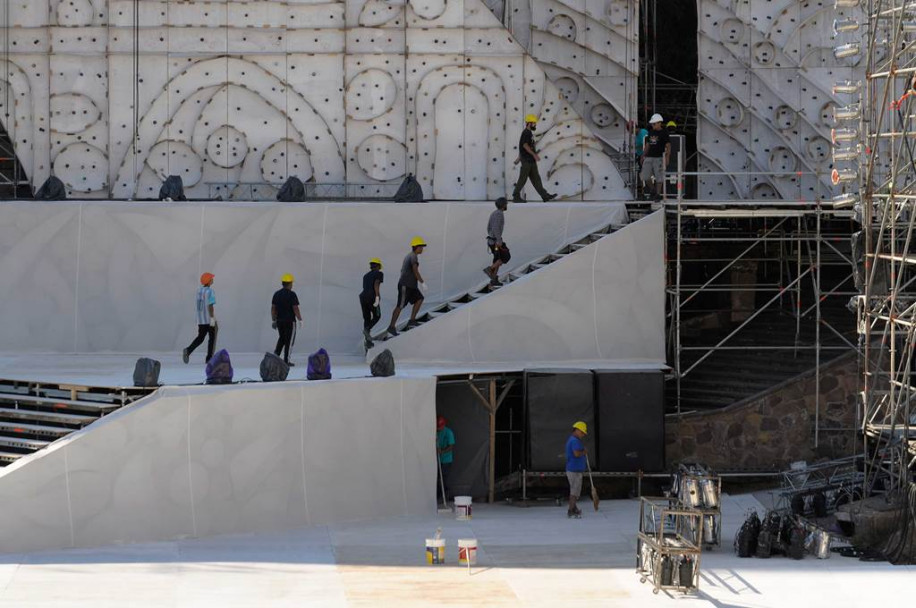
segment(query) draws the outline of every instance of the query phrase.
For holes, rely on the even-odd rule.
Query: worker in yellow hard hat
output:
[[[406,326],[406,330],[417,325],[416,317],[424,299],[424,292],[428,290],[419,269],[419,256],[423,253],[427,244],[422,237],[416,236],[410,241],[411,251],[403,260],[398,283],[398,300],[393,312],[387,332],[390,336],[398,336],[396,324],[403,308],[412,304],[411,316]]]
[[[566,443],[566,473],[570,488],[568,514],[569,518],[581,518],[581,511],[576,504],[581,492],[583,475],[587,468],[586,457],[587,451],[582,440],[588,433],[587,424],[583,421],[577,421],[572,426],[572,432]]]
[[[665,126],[667,131],[671,134],[675,133],[677,126],[676,122],[672,120],[669,120],[666,124]]]
[[[544,202],[554,199],[556,195],[547,192],[542,183],[537,164],[540,159],[535,148],[534,135],[538,120],[537,115],[529,114],[525,118],[525,126],[519,141],[519,156],[514,160],[515,164],[521,163],[519,175],[513,191],[513,202],[523,202],[522,191],[529,179]]]
[[[278,341],[274,352],[278,357],[284,351],[284,361],[290,366],[295,366],[290,360],[290,350],[295,341],[295,335],[296,321],[298,321],[298,328],[302,328],[303,322],[299,307],[299,300],[297,295],[292,289],[294,281],[294,276],[288,273],[281,277],[281,288],[273,294],[271,308],[272,327],[278,331],[279,335]]]
[[[363,333],[365,342],[365,347],[367,351],[374,346],[371,335],[371,330],[378,322],[381,316],[380,303],[380,286],[384,279],[384,275],[381,271],[383,266],[380,258],[374,257],[369,260],[369,271],[363,277],[363,287],[359,297],[364,323]]]
[[[200,277],[200,286],[197,291],[196,302],[196,310],[198,329],[198,336],[182,352],[182,359],[185,364],[189,363],[190,356],[206,337],[208,339],[206,363],[213,356],[216,340],[218,327],[215,315],[216,298],[212,287],[215,276],[209,272],[203,272]]]

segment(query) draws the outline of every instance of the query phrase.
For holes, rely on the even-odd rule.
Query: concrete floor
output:
[[[652,595],[649,583],[641,584],[633,569],[638,501],[608,501],[595,514],[588,503],[582,520],[566,520],[564,508],[475,505],[473,522],[460,522],[444,515],[306,528],[284,533],[191,540],[94,549],[0,556],[0,607],[64,608],[202,607],[239,608],[378,606],[416,607],[451,606],[584,606],[835,607],[877,606],[899,600],[901,590],[911,587],[916,568],[861,562],[834,554],[829,560],[737,559],[731,550],[732,538],[748,507],[760,507],[751,495],[723,498],[725,547],[703,554],[700,591],[695,595]],[[447,565],[427,566],[424,557],[424,538],[432,535],[440,525],[448,544]],[[457,564],[456,540],[476,537],[481,548],[478,566],[469,572]]]

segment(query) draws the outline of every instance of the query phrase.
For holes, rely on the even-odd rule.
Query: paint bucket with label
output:
[[[426,556],[427,564],[434,565],[445,564],[445,547],[446,543],[445,539],[429,538],[426,541]]]
[[[468,496],[455,496],[454,501],[457,516],[456,520],[468,520],[472,519],[472,497]]]
[[[461,565],[475,566],[477,562],[477,552],[478,548],[476,539],[459,539],[458,541],[459,563]]]

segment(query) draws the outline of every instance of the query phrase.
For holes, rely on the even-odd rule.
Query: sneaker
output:
[[[548,202],[556,198],[557,196],[556,194],[552,194],[548,193],[547,195],[542,198],[543,202]]]
[[[190,354],[187,348],[184,348],[182,352],[182,357],[183,363],[188,364],[189,362],[189,358]]]
[[[295,365],[296,364],[290,361],[286,361],[286,364],[290,367],[294,367]]]
[[[389,326],[386,331],[390,336],[394,337],[399,335],[399,333],[394,326]]]
[[[502,286],[502,282],[495,275],[491,278],[490,285],[492,287],[498,287]]]
[[[405,327],[405,329],[409,329],[420,325],[419,321],[412,319],[413,320],[409,320]]]
[[[522,203],[526,202],[525,199],[524,199],[519,196],[513,196],[512,202],[515,203]]]
[[[577,510],[570,510],[568,509],[567,513],[567,517],[570,518],[580,518],[581,516],[581,512]]]
[[[483,269],[483,271],[487,276],[489,278],[492,280],[494,278],[493,273],[491,267],[488,266]]]

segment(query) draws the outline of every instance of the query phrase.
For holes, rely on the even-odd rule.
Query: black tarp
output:
[[[585,439],[585,444],[589,451],[589,459],[594,469],[599,457],[592,435],[596,431],[594,411],[594,381],[592,372],[588,370],[525,370],[525,396],[528,444],[528,471],[556,472],[565,470],[565,444],[572,431],[572,424],[581,420],[589,426],[590,436]]]
[[[664,427],[664,376],[661,370],[633,371],[595,370],[596,398],[598,419],[595,437],[600,453],[597,466],[603,471],[618,472],[643,470],[649,472],[661,471],[665,468],[664,453],[665,444]]]
[[[452,495],[467,495],[475,497],[484,497],[488,495],[489,447],[489,412],[472,392],[469,386],[463,383],[439,383],[437,387],[436,402],[437,416],[444,416],[447,420],[447,426],[455,433],[454,459],[450,474],[450,491]],[[440,491],[437,487],[437,497]]]

